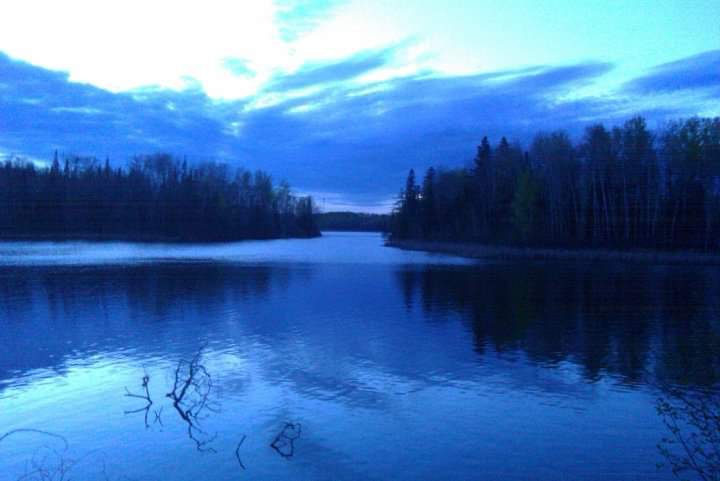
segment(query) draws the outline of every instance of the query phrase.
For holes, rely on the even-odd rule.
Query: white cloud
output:
[[[375,50],[402,43],[402,53],[383,66],[351,81],[364,84],[430,71],[446,75],[464,75],[528,65],[554,65],[591,59],[611,61],[619,66],[611,79],[604,79],[606,92],[611,81],[617,86],[645,67],[705,49],[713,34],[701,26],[708,23],[704,0],[684,1],[682,9],[670,0],[653,0],[659,6],[651,12],[646,7],[652,0],[645,0],[627,9],[607,9],[603,2],[533,2],[509,0],[501,5],[487,0],[452,1],[322,0],[314,2],[293,0],[1,0],[0,5],[0,51],[42,67],[69,72],[71,80],[91,84],[117,93],[149,85],[180,90],[189,87],[188,78],[197,82],[207,94],[216,99],[263,97],[263,86],[282,75],[296,73],[307,63],[342,60],[362,51]],[[676,42],[666,33],[674,28],[688,42]],[[259,98],[248,105],[269,105],[274,100]],[[604,88],[595,86],[580,94],[599,94]],[[651,26],[638,31],[638,24]]]
[[[89,83],[113,91],[121,91],[148,85],[180,89],[185,86],[184,76],[197,79],[209,94],[216,97],[237,97],[250,95],[277,65],[287,63],[289,56],[288,46],[280,40],[275,19],[276,6],[270,1],[243,2],[223,0],[207,0],[203,2],[152,0],[99,1],[95,0],[22,0],[0,2],[0,49],[13,56],[47,68],[69,71],[72,80]],[[227,58],[246,58],[258,72],[255,78],[238,77],[224,67],[222,61]]]
[[[659,8],[647,9],[648,0],[626,9],[607,9],[604,2],[536,2],[509,0],[501,5],[487,0],[452,1],[322,0],[311,2],[294,0],[4,0],[0,1],[0,51],[45,68],[68,71],[73,81],[84,82],[115,92],[151,85],[179,90],[187,87],[187,78],[195,79],[211,97],[231,99],[254,97],[271,78],[296,72],[310,62],[338,61],[363,51],[378,49],[404,42],[404,55],[366,77],[354,80],[366,83],[429,70],[448,75],[463,75],[529,65],[573,63],[590,59],[618,63],[616,86],[640,69],[707,49],[711,37],[704,0],[687,0],[681,9],[670,0],[652,0]],[[244,76],[228,67],[229,62],[249,68]],[[688,42],[674,42],[673,36],[683,36]],[[650,26],[638,31],[638,25]]]
[[[322,21],[308,22],[306,16],[318,15],[316,7],[298,6],[294,19],[287,19],[287,5],[269,0],[238,1],[234,0],[207,0],[203,2],[180,0],[125,0],[121,1],[75,0],[5,0],[0,3],[0,50],[14,57],[45,68],[68,72],[72,81],[87,83],[115,92],[150,86],[180,90],[188,88],[188,81],[196,80],[210,97],[232,99],[251,97],[258,93],[271,77],[295,72],[309,62],[336,61],[364,50],[378,48],[397,43],[405,38],[407,30],[398,28],[396,20],[382,17],[380,6],[353,2],[333,6],[322,12]],[[411,73],[421,66],[416,51],[412,59],[397,59],[403,65],[386,71],[385,77]],[[300,22],[305,30],[289,39],[284,33],[292,22]],[[227,65],[229,61],[246,66],[251,75],[240,75]]]

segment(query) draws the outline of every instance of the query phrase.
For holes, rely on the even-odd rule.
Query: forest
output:
[[[7,238],[42,238],[57,239],[72,238],[186,241],[220,241],[290,237],[310,237],[320,235],[313,218],[314,208],[312,197],[295,197],[285,181],[274,187],[271,177],[262,171],[251,172],[242,169],[232,172],[226,164],[207,162],[191,166],[167,154],[157,154],[135,157],[126,168],[113,168],[108,160],[103,163],[92,157],[68,156],[61,160],[56,153],[50,167],[41,168],[30,162],[10,159],[0,165],[0,236]]]
[[[633,117],[620,126],[608,128],[602,124],[590,125],[576,142],[566,131],[539,132],[527,149],[502,137],[494,147],[486,137],[482,139],[472,164],[460,169],[429,168],[420,182],[412,169],[392,215],[391,238],[395,240],[414,239],[551,247],[581,247],[715,251],[720,247],[720,118],[691,118],[669,122],[656,131],[650,131],[643,117]]]
[[[390,216],[387,214],[377,214],[357,212],[341,211],[336,212],[329,212],[319,213],[315,215],[315,219],[318,226],[322,231],[346,231],[369,232],[388,232]]]

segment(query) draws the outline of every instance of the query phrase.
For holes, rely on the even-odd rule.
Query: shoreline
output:
[[[387,240],[384,246],[414,251],[447,254],[474,259],[515,260],[521,259],[528,260],[549,260],[595,262],[600,261],[615,261],[632,263],[657,264],[720,265],[720,254],[711,254],[699,252],[682,251],[678,252],[643,250],[620,250],[580,248],[576,249],[519,247],[476,244],[470,243],[412,240]]]
[[[173,237],[135,235],[73,234],[68,234],[58,235],[54,234],[40,235],[0,235],[0,242],[26,241],[31,242],[121,242],[144,243],[169,244],[212,244],[231,243],[247,241],[255,241],[293,239],[309,239],[323,237],[321,232],[316,235],[267,237],[227,239],[192,239]]]

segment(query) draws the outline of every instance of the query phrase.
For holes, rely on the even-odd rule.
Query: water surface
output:
[[[0,433],[29,427],[63,435],[69,444],[66,451],[60,441],[38,433],[20,432],[0,442],[0,479],[16,480],[35,462],[52,463],[54,452],[75,462],[71,479],[197,480],[201,479],[384,480],[451,479],[617,480],[670,479],[670,471],[655,467],[662,460],[655,445],[666,432],[654,406],[668,385],[697,391],[714,389],[718,380],[720,276],[713,268],[537,262],[483,262],[383,247],[380,235],[327,233],[323,238],[209,245],[13,242],[0,243]],[[211,408],[203,412],[193,439],[167,397],[178,360],[192,358],[202,348],[202,364],[212,377]],[[288,421],[303,426],[291,458],[283,457],[269,446]],[[125,392],[140,393],[145,373],[153,403],[146,426],[144,412],[127,413],[145,405]]]

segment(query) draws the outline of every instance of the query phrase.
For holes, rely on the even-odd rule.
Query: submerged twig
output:
[[[145,427],[148,428],[149,427],[148,418],[150,407],[154,404],[150,396],[149,387],[149,382],[150,378],[146,371],[142,379],[142,387],[146,394],[136,394],[129,391],[127,387],[125,387],[125,396],[135,398],[141,399],[145,401],[146,405],[140,408],[133,410],[128,410],[124,411],[124,414],[132,414],[142,412],[144,411],[144,419]],[[157,419],[157,413],[156,415],[156,421]]]
[[[23,433],[31,433],[44,435],[60,439],[63,443],[65,451],[69,446],[67,439],[63,436],[58,434],[47,431],[37,429],[27,428],[21,428],[9,431],[0,436],[0,442],[14,434]]]
[[[63,446],[61,451],[47,445],[43,445],[35,450],[31,458],[26,461],[25,466],[24,473],[17,478],[17,481],[33,480],[46,481],[65,481],[68,474],[72,469],[80,460],[75,460],[67,458],[63,455],[69,450],[69,444],[66,438],[61,435],[47,431],[37,429],[25,428],[8,431],[0,437],[0,442],[15,434],[24,433],[29,433],[52,437],[61,441]]]
[[[206,433],[199,426],[202,414],[206,411],[215,412],[215,407],[209,398],[213,387],[212,378],[203,364],[201,365],[202,349],[189,361],[181,359],[176,366],[172,391],[165,395],[173,401],[173,406],[187,426],[188,437],[194,441],[198,451],[208,451],[215,452],[214,448],[206,446],[215,439],[216,434],[206,439]]]
[[[154,414],[155,418],[153,424],[158,423],[162,426],[163,426],[161,416],[163,409],[163,407],[161,407],[160,410],[154,410]]]
[[[274,439],[270,446],[283,457],[288,458],[292,457],[294,454],[294,441],[299,438],[301,431],[301,427],[300,423],[285,423],[285,424],[282,430]]]
[[[238,462],[240,466],[243,470],[246,470],[246,468],[240,457],[240,455],[239,451],[246,438],[246,435],[243,435],[240,441],[239,441],[235,450],[235,455]]]
[[[693,473],[704,481],[720,481],[720,397],[714,395],[696,396],[677,389],[671,389],[669,398],[659,398],[657,405],[657,411],[670,433],[669,437],[664,437],[658,445],[660,452],[669,464],[674,475],[679,478],[685,473]]]

